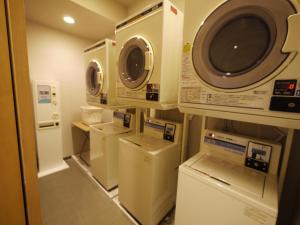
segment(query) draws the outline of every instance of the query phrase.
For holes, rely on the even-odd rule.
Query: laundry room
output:
[[[300,55],[300,0],[292,0],[112,0],[0,0],[0,41],[4,47],[0,52],[0,74],[4,75],[0,90],[2,114],[0,118],[3,152],[0,192],[0,224],[11,225],[168,225],[300,225]]]

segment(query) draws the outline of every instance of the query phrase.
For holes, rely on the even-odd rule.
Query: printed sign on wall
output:
[[[37,86],[38,96],[38,103],[41,104],[46,104],[51,103],[51,86],[49,85],[39,85]]]

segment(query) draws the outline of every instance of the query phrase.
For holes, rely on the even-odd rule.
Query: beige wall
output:
[[[61,104],[63,141],[64,157],[73,154],[71,128],[72,121],[80,119],[80,106],[85,104],[85,70],[83,62],[83,49],[93,43],[90,42],[90,41],[73,36],[32,22],[27,22],[27,38],[30,76],[32,80],[38,79],[43,80],[54,80],[60,82],[61,90]]]
[[[73,2],[84,7],[85,8],[103,16],[108,19],[114,22],[117,22],[125,18],[127,14],[127,8],[116,1],[108,0],[70,0]]]
[[[141,0],[133,4],[128,7],[128,15],[130,15],[138,12],[142,9],[153,3],[158,2],[158,0]],[[184,4],[185,0],[169,0],[172,2],[182,11],[184,10]]]

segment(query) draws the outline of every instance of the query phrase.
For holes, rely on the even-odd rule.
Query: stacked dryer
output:
[[[118,101],[139,107],[164,109],[175,108],[177,105],[178,81],[180,73],[180,65],[182,38],[183,14],[170,1],[166,0],[153,5],[121,22],[116,27],[116,41],[117,45],[116,50],[118,70],[117,89],[117,97]]]
[[[300,127],[300,75],[299,71],[300,57],[297,53],[300,48],[298,27],[300,26],[300,6],[298,1],[276,0],[254,1],[246,0],[242,1],[236,0],[225,1],[221,0],[216,0],[205,2],[194,0],[188,0],[185,5],[185,12],[183,60],[180,88],[179,108],[183,112],[193,112],[197,114],[210,113],[209,111],[217,111],[255,115],[263,117],[279,118],[294,127]]]
[[[115,41],[109,39],[105,39],[96,43],[84,50],[85,54],[86,76],[86,99],[88,104],[97,106],[106,107],[113,107],[117,106],[116,97],[116,77],[115,54],[115,49],[116,45]]]
[[[180,72],[181,48],[182,44],[183,14],[168,0],[164,0],[150,6],[119,23],[116,27],[116,52],[118,75],[116,91],[118,102],[141,108],[148,108],[164,110],[177,108],[178,90],[178,84]],[[182,125],[176,122],[160,120],[156,118],[149,118],[143,123],[144,129],[143,133],[119,139],[119,200],[121,205],[143,225],[156,225],[162,220],[175,204],[178,169],[180,161]]]

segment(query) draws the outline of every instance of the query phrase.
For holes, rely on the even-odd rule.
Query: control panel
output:
[[[108,104],[107,101],[107,93],[101,93],[100,96],[100,104]]]
[[[299,84],[296,79],[291,79],[293,80],[276,80],[274,84],[273,92],[273,96],[271,97],[270,108],[271,111],[275,111],[292,112],[299,113],[300,111],[300,88]]]
[[[125,113],[117,111],[114,111],[113,116],[114,118],[118,119],[118,121],[122,122],[124,127],[130,128],[131,126],[131,114],[129,113]]]
[[[123,122],[123,126],[129,128],[130,128],[131,120],[131,114],[124,114]]]
[[[146,93],[146,100],[155,101],[159,101],[159,84],[147,84]]]
[[[245,162],[245,166],[258,170],[265,172],[268,172],[271,156],[272,150],[272,146],[259,143],[254,143],[256,142],[249,141],[247,153]]]
[[[145,119],[144,124],[144,134],[156,137],[156,138],[175,143],[179,143],[181,141],[182,131],[182,124],[174,121],[160,120],[162,119],[152,118],[150,117]]]
[[[203,148],[205,152],[209,152],[223,158],[225,158],[228,160],[233,161],[240,165],[264,172],[265,173],[277,174],[281,151],[281,144],[266,140],[258,139],[250,137],[219,131],[210,130],[206,129],[203,141]]]
[[[273,95],[290,96],[294,96],[296,88],[297,82],[297,80],[276,80],[274,86]]]
[[[174,124],[166,123],[164,131],[164,140],[168,140],[169,141],[174,142],[176,127],[176,125]]]

